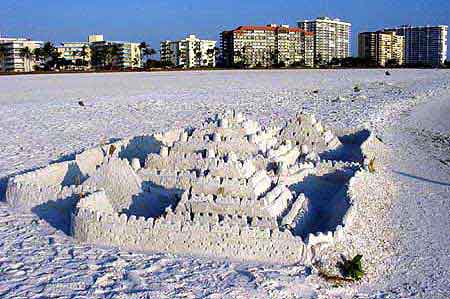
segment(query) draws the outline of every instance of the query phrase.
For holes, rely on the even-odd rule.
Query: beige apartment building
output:
[[[34,70],[36,66],[40,65],[40,61],[36,61],[36,60],[33,54],[34,49],[42,47],[43,43],[42,41],[34,41],[24,38],[10,38],[0,37],[0,71],[7,72],[30,72]],[[27,48],[28,49],[27,54],[23,50]]]
[[[160,43],[161,62],[173,65],[174,66],[187,68],[202,67],[216,67],[216,52],[215,50],[217,42],[212,40],[202,40],[193,35],[191,35],[185,39],[177,41],[171,41],[167,40]]]
[[[64,42],[60,44],[62,45],[56,47],[59,54],[60,52],[60,57],[65,59],[66,61],[70,62],[70,65],[66,66],[66,69],[79,70],[86,70],[90,68],[91,60],[91,53],[90,44],[87,42]]]
[[[306,20],[298,22],[298,27],[306,31],[314,33],[314,59],[319,64],[329,63],[334,58],[339,59],[346,58],[351,56],[350,48],[351,38],[351,23],[341,21],[340,19],[331,19],[327,17],[321,17],[314,20]]]
[[[94,35],[89,35],[88,39],[88,43],[100,42],[104,41],[104,36],[100,34],[92,34]]]
[[[71,63],[63,68],[70,70],[87,70],[91,68],[91,44],[95,42],[100,42],[104,41],[103,35],[96,34],[94,35],[88,35],[88,42],[64,42],[55,47],[60,56],[59,57],[64,59]]]
[[[127,42],[121,41],[105,41],[102,35],[91,35],[88,39],[90,46],[90,55],[92,67],[99,68],[110,67],[120,69],[141,68],[143,65],[142,56],[142,52],[140,48],[140,43]]]
[[[223,63],[226,66],[235,66],[240,65],[250,67],[267,67],[275,64],[288,66],[295,65],[314,66],[313,48],[314,38],[313,33],[297,28],[291,28],[287,25],[271,24],[266,26],[242,26],[230,31],[225,31],[221,33],[221,47]]]
[[[403,36],[398,35],[392,31],[378,31],[376,32],[363,32],[358,35],[358,56],[362,58],[368,59],[376,63],[381,66],[386,66],[389,62],[401,65],[405,64],[404,53],[405,45]]]

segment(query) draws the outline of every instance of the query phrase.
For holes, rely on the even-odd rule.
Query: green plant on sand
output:
[[[361,280],[364,274],[364,272],[362,268],[362,255],[356,255],[353,259],[349,260],[344,260],[344,262],[340,264],[340,267],[342,271],[342,273],[345,277],[349,277],[356,281],[357,281]]]

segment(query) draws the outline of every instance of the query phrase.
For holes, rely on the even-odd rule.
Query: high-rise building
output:
[[[9,72],[30,72],[34,70],[36,66],[40,64],[40,62],[36,60],[33,54],[34,49],[42,47],[43,42],[39,41],[34,41],[24,38],[0,38],[0,71]]]
[[[142,52],[139,43],[126,42],[120,41],[105,41],[101,35],[97,35],[97,37],[102,37],[96,41],[90,42],[90,51],[92,67],[99,68],[111,67],[120,69],[141,68],[143,64],[142,61]],[[88,40],[97,40],[97,39],[90,36]]]
[[[225,66],[233,66],[240,65],[252,67],[256,67],[260,66],[264,67],[276,64],[289,66],[292,65],[298,65],[313,66],[314,62],[313,53],[313,44],[314,40],[313,33],[297,28],[291,28],[286,25],[280,25],[273,24],[265,26],[241,26],[233,30],[221,32],[221,54],[223,62]]]
[[[448,30],[448,26],[428,26],[417,27],[405,25],[400,27],[388,29],[384,29],[384,31],[394,31],[398,35],[404,36],[405,42],[405,62],[412,65],[419,64],[424,64],[434,66],[438,66],[444,63],[447,57]]]
[[[375,32],[363,32],[358,34],[358,56],[372,61],[381,66],[385,66],[390,63],[401,65],[404,64],[404,37],[399,35],[392,31],[386,32],[379,31]]]
[[[188,68],[199,67],[215,67],[216,63],[216,53],[215,49],[216,45],[216,41],[210,40],[202,40],[193,35],[191,35],[185,39],[177,41],[164,41],[160,43],[161,62],[167,63],[175,66]]]
[[[340,59],[349,57],[351,54],[350,50],[351,32],[351,24],[347,22],[344,22],[339,19],[331,19],[327,17],[321,17],[314,20],[306,20],[298,22],[298,26],[303,30],[314,33],[314,58],[317,64],[330,62],[333,58]]]

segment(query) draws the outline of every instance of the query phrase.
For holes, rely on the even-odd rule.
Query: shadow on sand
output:
[[[393,171],[394,173],[399,175],[417,180],[418,180],[429,183],[444,186],[450,186],[450,183],[442,182],[425,178],[409,174],[404,172],[398,171]]]
[[[298,194],[303,193],[308,200],[304,216],[297,221],[293,234],[306,238],[309,233],[314,233],[330,231],[334,231],[338,225],[341,225],[344,217],[350,206],[350,203],[347,195],[348,187],[348,183],[351,177],[348,172],[337,171],[321,176],[311,175],[305,178],[305,180],[290,187],[294,191]]]

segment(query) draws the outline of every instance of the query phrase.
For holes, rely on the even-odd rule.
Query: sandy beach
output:
[[[229,71],[199,72],[48,75],[0,77],[0,199],[4,196],[8,178],[110,140],[197,124],[207,116],[229,109],[236,109],[265,124],[282,122],[299,111],[313,113],[339,135],[365,128],[373,130],[386,147],[386,153],[377,159],[378,173],[367,177],[368,187],[358,195],[363,197],[362,208],[367,209],[367,219],[361,219],[361,229],[354,232],[355,246],[349,253],[363,252],[369,274],[362,282],[337,288],[320,278],[316,270],[303,265],[285,266],[239,263],[184,256],[129,252],[77,243],[35,215],[12,209],[4,202],[0,202],[0,298],[342,298],[450,298],[450,216],[450,72],[446,70],[391,70],[392,76],[385,76],[384,70],[290,70],[286,71]],[[361,88],[355,93],[354,86]]]

